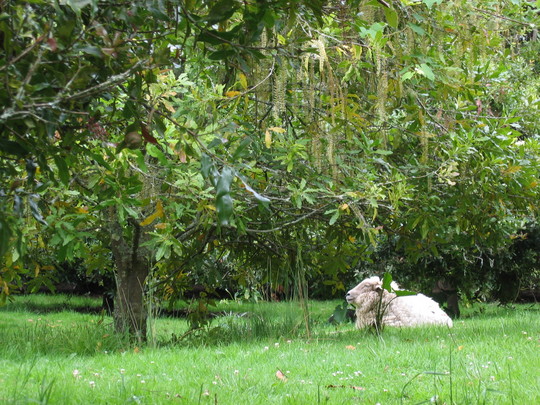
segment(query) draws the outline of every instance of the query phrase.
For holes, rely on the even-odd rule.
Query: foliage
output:
[[[385,239],[373,254],[373,263],[362,263],[355,271],[357,278],[362,278],[369,274],[383,273],[387,271],[399,276],[399,282],[430,295],[437,280],[443,280],[455,289],[460,291],[460,296],[465,303],[477,300],[498,300],[502,303],[509,303],[519,298],[534,301],[534,296],[538,294],[538,233],[536,225],[529,224],[510,235],[508,245],[487,247],[483,252],[462,250],[455,246],[440,252],[439,256],[426,256],[413,263],[404,259],[406,253],[396,245],[396,239]]]
[[[4,298],[35,265],[27,258],[33,242],[41,240],[60,261],[84,258],[89,270],[117,268],[107,249],[119,240],[137,242],[129,252],[145,259],[156,296],[169,300],[180,299],[195,279],[219,284],[225,277],[209,277],[209,267],[243,288],[266,285],[282,286],[289,296],[306,296],[307,284],[339,294],[345,284],[386,243],[415,270],[412,263],[447,258],[450,275],[460,278],[459,260],[470,261],[506,249],[523,223],[536,221],[538,192],[538,117],[537,46],[531,24],[538,24],[538,4],[529,2],[429,1],[359,1],[351,2],[283,0],[272,2],[142,1],[131,4],[92,1],[59,3],[45,0],[30,3],[4,2],[1,21],[3,82],[1,159],[0,210],[0,253],[5,258],[0,281]]]

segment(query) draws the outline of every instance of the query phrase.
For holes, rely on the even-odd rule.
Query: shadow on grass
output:
[[[58,313],[69,311],[82,314],[99,315],[112,315],[112,309],[104,306],[87,304],[83,305],[64,301],[66,302],[51,303],[17,302],[9,304],[0,308],[0,312],[5,311],[22,311],[31,312],[37,315],[45,314]],[[186,319],[193,311],[186,308],[169,310],[169,309],[160,308],[153,311],[159,318],[173,318]],[[205,315],[210,319],[233,315],[239,317],[249,316],[249,312],[235,311],[210,311]]]
[[[496,305],[492,305],[480,303],[464,309],[461,315],[457,320],[480,319],[488,319],[505,317],[514,313],[517,308],[515,304]],[[529,304],[519,304],[519,311],[535,313],[540,313],[540,306],[536,303],[531,303]]]

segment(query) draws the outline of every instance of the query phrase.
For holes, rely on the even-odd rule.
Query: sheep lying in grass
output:
[[[363,281],[346,294],[346,301],[356,306],[356,328],[363,328],[373,326],[378,328],[386,325],[404,327],[430,324],[437,325],[446,325],[452,328],[452,319],[441,309],[437,303],[430,298],[422,294],[398,296],[395,292],[390,292],[382,288],[383,283],[378,277],[374,276]],[[391,282],[391,291],[401,290],[395,282]]]

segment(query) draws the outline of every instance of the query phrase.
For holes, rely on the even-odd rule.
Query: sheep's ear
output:
[[[374,291],[378,292],[382,291],[382,286],[379,282],[379,284],[376,284],[374,287]]]

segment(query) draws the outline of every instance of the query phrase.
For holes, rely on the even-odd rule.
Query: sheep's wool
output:
[[[376,317],[378,303],[382,292],[382,307],[385,308],[382,320],[384,325],[401,327],[433,324],[434,325],[444,325],[452,328],[452,321],[448,315],[440,308],[438,304],[430,298],[422,294],[403,296],[397,296],[395,293],[382,289],[382,281],[376,276],[364,280],[346,294],[346,301],[356,306],[356,327],[362,328],[374,325]],[[393,290],[398,290],[399,286],[393,282],[392,287]]]

